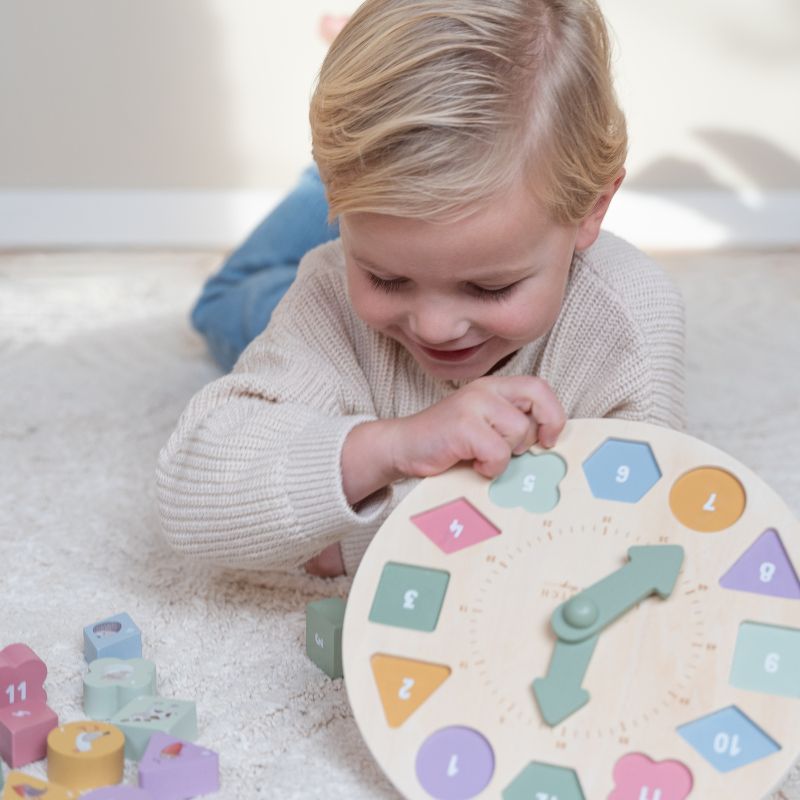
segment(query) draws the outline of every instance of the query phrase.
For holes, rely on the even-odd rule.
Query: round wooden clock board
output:
[[[424,480],[399,504],[374,537],[352,583],[342,632],[344,679],[357,724],[377,762],[404,797],[422,800],[464,800],[475,797],[514,800],[667,800],[764,797],[780,782],[800,751],[800,527],[784,502],[756,474],[722,451],[688,435],[652,425],[616,420],[571,420],[551,451],[535,447],[513,460],[497,480],[484,479],[467,465]]]

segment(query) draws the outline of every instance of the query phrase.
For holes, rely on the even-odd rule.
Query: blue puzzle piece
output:
[[[677,731],[685,740],[719,772],[728,772],[765,757],[780,750],[780,745],[773,740],[748,717],[735,706],[730,706],[679,727]]]
[[[99,658],[116,658],[129,659],[142,657],[142,644],[141,633],[139,629],[127,613],[120,613],[84,628],[84,653],[86,661],[90,663]]]
[[[648,443],[609,438],[583,463],[583,469],[593,495],[597,498],[632,503],[638,502],[657,482],[661,477],[661,472],[651,448]]]

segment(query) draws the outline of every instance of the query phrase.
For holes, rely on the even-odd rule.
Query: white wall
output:
[[[298,4],[227,0],[0,0],[0,245],[79,243],[233,244],[290,185],[310,159],[307,106],[314,78],[326,50],[316,28],[321,13],[348,13],[356,2],[311,0]],[[669,3],[600,0],[617,41],[617,86],[629,120],[631,139],[628,179],[610,221],[626,235],[655,247],[800,242],[800,4],[795,0],[673,0]]]

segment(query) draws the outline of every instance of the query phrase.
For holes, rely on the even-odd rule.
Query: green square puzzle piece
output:
[[[450,577],[448,572],[415,566],[390,562],[385,565],[380,579],[369,615],[369,621],[422,631],[433,631],[436,627]]]
[[[746,621],[740,624],[730,677],[730,684],[742,689],[795,698],[800,697],[800,629]]]
[[[144,753],[152,734],[158,730],[174,737],[194,741],[197,737],[196,707],[194,702],[150,695],[143,695],[133,700],[122,708],[111,718],[110,722],[120,728],[125,736],[125,757],[139,761]]]
[[[343,678],[342,661],[342,630],[345,611],[345,602],[340,598],[329,598],[308,603],[306,611],[306,648],[308,657],[321,669],[332,678]]]

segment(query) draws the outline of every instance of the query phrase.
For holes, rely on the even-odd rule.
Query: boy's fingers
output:
[[[535,419],[530,418],[529,430],[523,442],[513,450],[514,455],[520,455],[525,452],[534,444],[539,440],[539,427]]]
[[[486,428],[481,431],[477,431],[477,435],[471,443],[470,448],[475,455],[473,462],[473,469],[485,477],[492,478],[496,477],[504,472],[510,460],[510,449],[507,441],[496,429]]]
[[[528,412],[537,426],[538,442],[545,447],[553,447],[566,421],[566,414],[557,396],[547,382],[535,376],[506,376],[498,382],[498,389],[502,396],[522,410],[525,403],[531,404]]]

